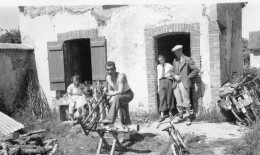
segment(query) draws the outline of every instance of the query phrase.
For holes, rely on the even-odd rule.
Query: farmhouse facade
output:
[[[166,5],[118,6],[50,6],[36,7],[28,6],[20,7],[20,28],[22,39],[22,43],[32,45],[34,49],[38,78],[43,89],[50,102],[52,108],[51,98],[60,96],[65,90],[70,81],[71,76],[75,74],[79,74],[83,80],[94,81],[98,79],[104,80],[105,74],[104,65],[106,61],[113,61],[116,63],[117,71],[125,73],[127,75],[129,83],[135,94],[135,98],[130,103],[130,111],[140,113],[157,112],[157,75],[156,71],[157,59],[158,54],[162,54],[166,56],[166,61],[172,63],[174,56],[169,50],[177,44],[182,44],[184,53],[193,58],[201,73],[194,80],[192,95],[193,107],[195,109],[202,107],[206,109],[215,107],[218,96],[218,90],[223,82],[230,78],[232,72],[236,71],[241,75],[243,64],[241,30],[241,16],[244,3],[231,3],[227,4]]]

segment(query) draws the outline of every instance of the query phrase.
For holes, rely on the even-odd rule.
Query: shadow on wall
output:
[[[205,91],[205,85],[201,79],[201,78],[198,74],[195,78],[194,76],[193,83],[193,88],[192,86],[193,91],[192,93],[194,94],[192,99],[193,103],[192,108],[193,106],[193,111],[195,114],[198,113],[202,103],[202,99],[204,95]]]

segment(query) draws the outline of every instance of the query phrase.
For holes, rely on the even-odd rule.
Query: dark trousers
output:
[[[131,124],[131,122],[129,112],[129,107],[128,103],[133,99],[134,95],[134,94],[131,89],[129,89],[120,95],[116,95],[113,100],[107,116],[107,120],[108,119],[112,121],[112,123],[114,123],[119,109],[121,109],[120,118],[121,116],[121,123],[124,125]]]
[[[172,90],[172,80],[167,78],[164,78],[159,80],[159,98],[160,100],[159,111],[162,112],[166,111],[167,109],[172,110],[174,107],[173,88]]]

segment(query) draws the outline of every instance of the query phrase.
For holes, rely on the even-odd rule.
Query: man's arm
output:
[[[171,64],[167,64],[169,65],[169,70],[170,76],[166,78],[173,80],[171,79],[175,79],[174,78],[173,74],[174,76],[173,67]]]
[[[116,91],[106,93],[106,95],[111,96],[119,95],[123,93],[123,87],[126,82],[127,78],[126,80],[126,75],[122,74],[122,75],[117,78],[119,78],[118,81],[119,81],[118,86],[118,90]]]
[[[199,73],[199,69],[198,68],[195,64],[195,63],[192,59],[191,57],[188,62],[189,66],[192,71],[191,72],[188,76],[189,79],[194,77]]]

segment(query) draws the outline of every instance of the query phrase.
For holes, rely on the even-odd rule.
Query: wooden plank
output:
[[[62,46],[63,48],[63,43],[61,42],[49,42],[47,43],[48,49],[48,54],[49,70],[50,82],[50,86],[51,90],[65,90],[64,79],[65,79],[64,64],[64,58],[63,51]]]
[[[95,38],[91,39],[91,57],[92,75],[92,80],[105,80],[106,73],[105,68],[105,64],[107,60],[106,61],[107,56],[106,53],[106,49],[105,38],[103,37],[99,37],[101,38]],[[95,46],[98,44],[99,44],[99,46]]]

